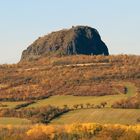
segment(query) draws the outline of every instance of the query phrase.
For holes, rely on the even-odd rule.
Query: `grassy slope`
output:
[[[13,108],[20,104],[26,103],[24,102],[26,101],[22,102],[24,101],[20,101],[18,102],[0,102],[0,109],[3,108]],[[6,107],[2,107],[1,105],[6,105]]]
[[[4,117],[1,117],[0,120],[0,125],[26,125],[31,123],[30,120],[17,118],[12,118],[6,117],[8,118]]]
[[[130,83],[125,83],[125,84],[128,89],[128,93],[127,94],[126,93],[127,97],[131,97],[132,96],[137,92],[137,89],[134,84]]]
[[[130,83],[126,83],[126,85],[128,89],[128,93],[126,95],[124,94],[116,95],[100,96],[76,96],[68,95],[64,95],[58,96],[60,95],[54,96],[53,96],[49,98],[42,100],[41,100],[36,103],[29,106],[27,107],[39,107],[47,105],[50,105],[62,107],[64,105],[69,105],[67,106],[71,107],[76,104],[83,104],[90,103],[95,105],[99,104],[104,101],[106,101],[108,103],[107,107],[110,107],[113,103],[114,102],[131,96],[135,94],[133,93],[136,93],[136,89],[134,85]]]
[[[108,123],[117,124],[115,123],[122,124],[134,124],[138,123],[136,121],[137,119],[140,115],[140,110],[132,109],[116,109],[107,108],[103,109],[81,109],[70,112],[65,114],[60,117],[53,120],[52,120],[51,124],[67,124],[76,123],[91,122],[104,123]]]
[[[49,105],[57,106],[62,107],[64,105],[69,105],[67,106],[71,107],[76,104],[81,104],[81,103],[85,104],[88,103],[95,104],[93,105],[99,104],[103,101],[106,101],[108,103],[108,107],[110,107],[110,106],[113,102],[121,99],[126,98],[126,96],[122,94],[123,95],[117,95],[101,96],[98,97],[94,96],[77,96],[67,95],[53,96],[47,99],[41,100],[34,104],[27,107],[39,107]]]

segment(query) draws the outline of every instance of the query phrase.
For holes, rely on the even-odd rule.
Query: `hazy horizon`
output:
[[[116,1],[108,0],[104,1],[96,0],[89,0],[81,2],[81,0],[74,1],[74,0],[69,1],[61,0],[61,2],[56,0],[29,0],[31,1],[26,0],[22,1],[15,0],[9,1],[10,0],[5,0],[0,3],[0,16],[1,20],[0,33],[0,64],[5,63],[14,63],[19,62],[22,51],[28,47],[31,43],[39,37],[47,34],[54,31],[60,30],[64,28],[71,28],[71,26],[81,25],[85,25],[90,26],[97,29],[101,36],[103,41],[105,42],[109,49],[110,54],[131,54],[140,55],[140,39],[139,41],[140,33],[140,15],[139,17],[140,9],[140,0],[120,0]]]

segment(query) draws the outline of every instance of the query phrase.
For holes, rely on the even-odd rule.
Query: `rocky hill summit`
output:
[[[57,55],[61,56],[66,55],[75,55],[79,54],[92,55],[109,55],[108,49],[104,42],[102,41],[98,31],[96,29],[86,26],[74,26],[70,29],[64,29],[59,31],[53,32],[49,34],[42,37],[40,37],[34,42],[25,50],[23,51],[22,55],[21,60],[26,60],[33,59],[45,56],[52,55]]]

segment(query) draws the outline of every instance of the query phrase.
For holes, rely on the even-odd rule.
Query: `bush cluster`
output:
[[[137,97],[133,97],[126,99],[124,99],[116,102],[111,106],[114,108],[119,108],[132,109],[140,109],[140,96],[135,96]]]
[[[48,125],[35,125],[26,127],[12,126],[0,126],[0,139],[5,140],[93,140],[91,139],[98,140],[129,140],[139,140],[140,138],[140,125],[116,125],[104,124],[104,125],[93,123],[85,123],[83,124],[74,124],[62,126]]]
[[[14,109],[1,109],[0,112],[0,117],[12,117],[25,118],[29,119],[34,123],[49,123],[50,121],[56,117],[58,117],[58,116],[63,114],[64,113],[68,112],[70,110],[67,108],[61,108],[50,106],[45,106],[47,107],[33,108],[26,108],[18,110]]]

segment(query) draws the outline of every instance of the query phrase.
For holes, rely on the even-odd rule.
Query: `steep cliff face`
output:
[[[109,55],[108,49],[104,42],[102,41],[100,36],[97,30],[93,28],[86,26],[75,26],[77,27],[72,27],[71,29],[56,31],[58,32],[53,32],[43,37],[38,38],[35,42],[32,43],[27,49],[23,51],[22,55],[21,60],[25,60],[32,59],[49,55],[73,55],[77,54],[94,55],[101,55],[101,54],[105,55]]]

